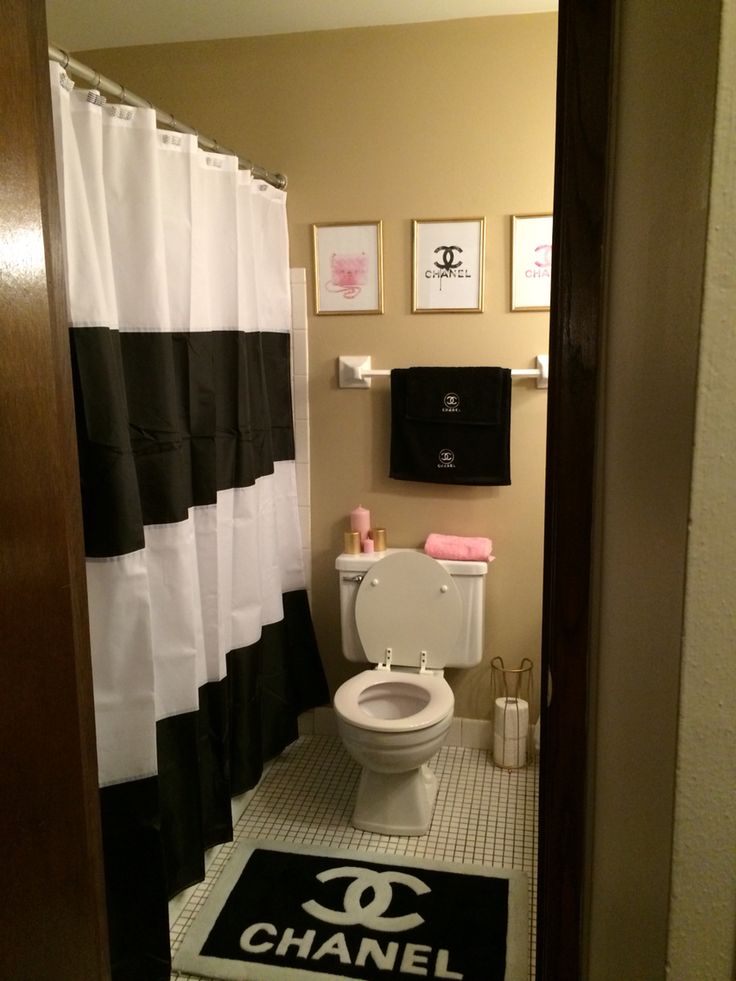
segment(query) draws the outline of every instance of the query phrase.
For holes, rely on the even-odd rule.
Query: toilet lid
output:
[[[421,651],[427,651],[427,668],[440,669],[444,667],[460,632],[463,613],[462,599],[452,577],[437,561],[422,553],[407,551],[390,555],[374,564],[366,574],[358,590],[355,605],[355,615],[357,630],[368,660],[373,663],[381,663],[385,658],[387,648],[391,649],[393,663],[398,666],[419,667],[421,663]]]

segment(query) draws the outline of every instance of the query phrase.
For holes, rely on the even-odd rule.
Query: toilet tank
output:
[[[479,663],[482,657],[484,634],[485,585],[488,566],[484,561],[465,561],[437,560],[451,575],[463,601],[464,619],[454,650],[448,653],[446,667],[470,667]],[[374,565],[388,555],[400,551],[422,551],[418,550],[388,549],[384,552],[369,554],[340,554],[336,560],[335,567],[338,572],[342,646],[343,654],[348,660],[365,663],[367,659],[357,632],[355,620],[355,599],[362,579]]]

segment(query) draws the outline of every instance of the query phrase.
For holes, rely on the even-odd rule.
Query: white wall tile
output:
[[[299,735],[311,735],[314,731],[314,714],[313,710],[309,710],[302,713],[298,718],[298,729]]]
[[[480,749],[490,749],[492,745],[493,727],[490,721],[465,718],[461,720],[462,724],[462,745],[467,748]]]
[[[299,504],[306,507],[310,506],[310,469],[308,463],[298,462],[296,465],[296,480],[297,496]]]
[[[331,706],[323,706],[314,709],[314,733],[322,735],[333,735],[337,734],[337,725],[335,716]]]
[[[303,549],[307,550],[311,555],[311,510],[309,507],[299,506],[298,511]]]
[[[308,419],[308,379],[306,375],[298,375],[294,374],[292,381],[293,403],[295,419]]]
[[[311,590],[312,579],[311,560],[311,549],[303,547],[302,552],[302,558],[304,569],[305,587],[308,591]]]
[[[462,720],[458,718],[453,718],[445,743],[445,745],[452,746],[462,746]]]
[[[295,457],[297,464],[302,463],[309,463],[310,452],[309,449],[309,424],[307,419],[296,419],[294,425],[295,449]]]
[[[292,365],[294,376],[304,375],[308,375],[308,339],[307,332],[303,330],[295,330],[292,334]]]

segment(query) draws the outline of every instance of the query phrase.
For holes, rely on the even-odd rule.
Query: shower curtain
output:
[[[329,699],[307,606],[297,508],[290,380],[290,303],[285,195],[238,168],[236,157],[199,151],[195,137],[158,131],[153,110],[105,105],[98,92],[76,90],[59,65],[50,64],[63,228],[83,507],[100,789],[113,974],[117,981],[156,981],[169,978],[168,898],[204,877],[203,850],[232,837],[230,797],[256,785],[265,762],[295,738],[297,713]]]

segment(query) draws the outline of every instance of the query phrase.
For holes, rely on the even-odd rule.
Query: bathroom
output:
[[[382,524],[388,526],[390,536],[397,527],[410,534],[415,542],[419,542],[423,536],[435,524],[428,521],[412,524],[414,515],[419,504],[434,516],[434,500],[431,495],[425,498],[418,494],[415,503],[405,505],[411,514],[402,515],[401,508],[393,499],[394,491],[383,476],[378,478],[379,482],[374,488],[372,476],[366,479],[365,462],[365,446],[375,445],[380,446],[381,440],[385,440],[385,428],[380,428],[385,424],[387,417],[384,406],[383,418],[379,414],[382,408],[374,402],[367,402],[380,392],[378,386],[386,382],[376,382],[371,392],[339,392],[334,389],[334,360],[340,353],[371,353],[375,365],[382,367],[417,361],[416,353],[426,341],[422,338],[411,336],[416,327],[406,331],[399,344],[409,341],[403,348],[392,348],[390,352],[380,346],[386,339],[381,337],[380,327],[370,327],[371,337],[376,339],[376,344],[371,343],[370,348],[358,343],[367,337],[365,329],[346,324],[337,341],[333,336],[329,351],[321,359],[315,355],[319,350],[319,335],[328,336],[335,331],[336,324],[329,323],[332,318],[313,318],[310,324],[310,360],[311,388],[315,387],[321,372],[320,391],[324,381],[332,387],[330,396],[333,400],[339,396],[342,400],[337,411],[346,413],[345,418],[351,420],[350,440],[351,450],[345,464],[341,459],[341,472],[349,472],[350,493],[345,493],[345,498],[330,506],[330,513],[320,518],[316,512],[312,514],[312,531],[320,532],[311,540],[315,560],[314,569],[320,576],[320,584],[325,590],[325,598],[333,575],[332,564],[334,555],[340,544],[340,536],[347,511],[364,496],[366,487],[373,488],[372,497],[361,501],[370,505]],[[140,51],[130,50],[126,52],[98,52],[99,57],[95,65],[115,78],[123,77],[127,80],[134,78],[137,89],[159,102],[164,102],[177,110],[178,114],[184,118],[194,120],[198,113],[206,122],[201,125],[209,132],[215,132],[226,144],[240,146],[239,121],[246,110],[241,108],[238,101],[238,127],[233,131],[232,102],[228,103],[230,112],[222,108],[226,100],[221,97],[219,104],[212,99],[212,88],[207,89],[213,70],[213,64],[206,58],[199,90],[203,99],[201,109],[195,112],[196,95],[182,107],[174,81],[165,79],[170,72],[168,65],[165,69],[159,64],[145,64],[146,59]],[[378,216],[384,221],[386,276],[386,313],[383,317],[355,318],[361,322],[380,323],[389,322],[390,302],[396,303],[397,323],[412,325],[413,321],[431,321],[436,318],[425,316],[411,316],[408,311],[410,251],[409,224],[411,217],[428,217],[420,202],[404,209],[403,204],[390,209],[385,206],[369,214],[362,206],[359,214],[367,220]],[[254,125],[249,127],[255,139],[246,141],[246,151],[265,163],[273,161],[272,166],[287,171],[291,181],[290,200],[292,231],[292,249],[298,249],[301,253],[297,264],[309,271],[310,263],[308,229],[313,221],[327,220],[333,198],[332,193],[338,185],[339,174],[334,174],[334,188],[324,190],[324,201],[317,201],[307,214],[300,216],[294,213],[295,198],[294,189],[299,169],[296,161],[293,167],[286,162],[298,155],[300,148],[287,147],[291,134],[282,133],[282,140],[286,141],[280,148],[281,152],[271,155],[275,137],[272,133],[269,140],[258,145],[258,126]],[[363,205],[370,202],[361,185],[361,173],[365,184],[366,170],[381,172],[381,167],[390,176],[394,193],[399,196],[416,187],[415,175],[397,173],[400,168],[391,158],[391,153],[384,152],[376,155],[379,159],[373,161],[373,167],[366,168],[363,154],[354,162],[354,171],[350,173],[350,195],[345,194],[346,200],[339,210],[340,217],[347,213],[353,216],[352,199],[356,187],[361,187],[361,193],[355,197]],[[437,167],[437,174],[444,190],[456,180],[458,186],[453,193],[457,192],[457,210],[461,213],[475,213],[475,209],[458,207],[467,199],[464,189],[470,174],[465,165],[459,166],[448,157],[448,148],[442,146],[443,167]],[[336,628],[334,619],[330,628],[330,600],[324,599],[321,609],[313,580],[312,584],[314,599],[315,619],[321,642],[323,637],[327,637],[331,628],[336,637]],[[335,481],[325,481],[321,489],[317,468],[316,450],[320,441],[315,440],[312,445],[312,505],[313,509],[318,495],[335,495]],[[451,318],[461,322],[485,319],[490,313],[491,280],[490,275],[486,287],[486,314],[478,318],[466,315]],[[494,529],[488,531],[493,538],[498,559],[492,568],[492,574],[501,568],[501,538],[503,531]],[[525,350],[509,359],[506,363],[521,364],[517,357],[522,357],[529,362],[538,351],[544,349],[535,344],[533,350]],[[362,405],[369,404],[369,410],[364,415],[356,410],[348,409],[347,397],[363,400]],[[346,668],[336,662],[327,664],[331,682],[335,683]],[[493,261],[494,240],[490,212],[486,212],[489,219],[488,244],[488,256],[489,268]],[[488,144],[492,144],[493,136],[486,124],[483,113],[479,111],[476,130],[487,133]],[[370,97],[361,91],[358,103],[362,107],[368,104],[367,119],[375,112],[377,103],[371,103]],[[392,265],[400,267],[399,272],[404,281],[404,287],[397,287],[398,278],[392,286],[388,272]],[[496,230],[498,240],[503,242],[502,248],[508,249],[508,231],[503,228],[499,218]],[[471,721],[484,722],[480,712],[476,717],[474,708],[466,708],[462,704],[458,707],[465,717],[470,717]],[[456,112],[459,102],[448,97],[447,92],[443,91],[433,100],[437,103],[452,104]],[[401,145],[401,135],[411,128],[411,123],[403,122],[397,133],[391,135],[397,147]],[[312,119],[306,135],[307,142],[319,133],[318,120]],[[344,129],[330,139],[334,146],[347,145],[350,141],[344,137]],[[322,173],[329,156],[317,146],[314,155],[318,158]],[[527,629],[530,633],[538,632],[538,619],[536,625],[529,615],[529,611],[525,610]],[[469,513],[476,502],[470,493],[461,510],[463,515]],[[453,327],[450,344],[459,344],[462,340],[462,331]],[[437,337],[433,337],[433,342],[443,335],[441,329],[429,323],[427,327],[422,327],[423,332],[428,329],[435,330]],[[337,108],[335,94],[332,90],[326,114]],[[374,76],[378,70],[375,66],[382,68],[383,49],[374,60]],[[249,92],[258,92],[258,79],[248,79]],[[491,608],[495,602],[492,592],[489,591],[489,626],[493,621]],[[340,113],[346,124],[349,117],[355,116],[355,109],[352,105],[349,111]],[[498,215],[508,216],[512,213],[512,205],[507,212],[500,204]],[[273,85],[268,92],[262,92],[262,101],[271,100]],[[313,431],[317,414],[313,402],[311,423]],[[499,302],[498,309],[508,316],[507,307]],[[517,313],[512,319],[522,323],[524,316]],[[477,522],[473,521],[468,531],[478,531]],[[430,130],[430,136],[440,131],[434,123]],[[438,64],[436,57],[432,63],[432,75]],[[540,393],[530,391],[529,395],[540,399]],[[373,91],[375,80],[371,78],[369,92]],[[406,192],[402,186],[401,177],[405,178]],[[385,198],[386,204],[392,199],[387,192]],[[381,146],[385,146],[387,141],[384,133]],[[317,329],[322,327],[323,321],[327,321],[323,332]],[[548,207],[546,202],[539,206],[540,210]],[[395,341],[393,329],[389,340]],[[60,36],[53,39],[64,44]],[[327,423],[326,412],[321,421]],[[383,509],[384,503],[389,503],[390,507]],[[271,41],[265,40],[264,45],[271,45]],[[189,65],[188,70],[193,73],[193,66]],[[217,117],[221,109],[222,121]],[[504,351],[499,351],[499,362]],[[499,500],[505,491],[499,491]],[[261,124],[267,124],[267,120],[262,119]],[[535,146],[539,143],[535,134]],[[346,337],[349,343],[342,344]],[[347,416],[354,411],[356,416]],[[469,726],[468,733],[475,727]],[[514,210],[521,206],[513,205]],[[453,353],[458,349],[452,346]],[[382,328],[387,334],[389,329]],[[325,140],[325,146],[331,141]],[[393,248],[388,248],[393,241]],[[286,71],[285,78],[290,76]]]
[[[213,135],[226,146],[240,146],[259,164],[288,174],[290,266],[307,270],[307,330],[296,298],[294,348],[297,475],[314,626],[331,692],[356,671],[342,654],[335,559],[342,546],[350,511],[361,503],[386,530],[390,547],[420,547],[431,532],[491,538],[494,553],[485,588],[485,642],[480,665],[447,673],[456,700],[449,745],[489,751],[493,724],[490,659],[499,655],[510,668],[531,660],[534,674],[527,696],[535,720],[539,705],[545,455],[547,393],[528,378],[512,382],[511,486],[445,486],[393,480],[388,477],[390,419],[388,379],[374,379],[370,390],[340,389],[335,366],[339,355],[370,354],[376,367],[423,365],[496,365],[509,368],[534,368],[536,355],[548,352],[548,311],[511,311],[511,216],[552,212],[557,16],[553,12],[200,42],[176,48],[176,60],[188,82],[164,70],[172,56],[158,46],[77,52],[80,60]],[[486,222],[484,303],[482,313],[411,313],[412,219],[484,217]],[[382,221],[383,245],[383,314],[314,316],[312,223]],[[302,731],[335,733],[331,710],[324,707],[302,719]],[[308,384],[308,420],[304,401]]]

